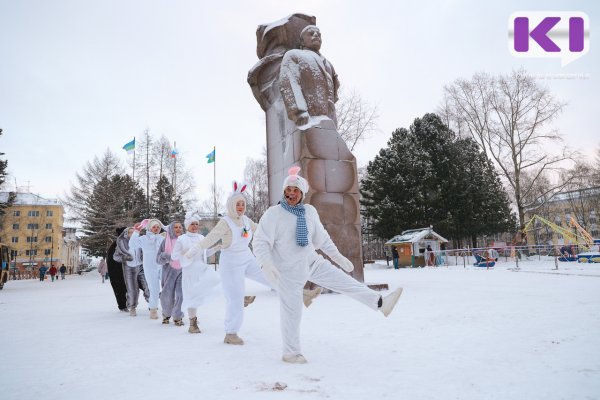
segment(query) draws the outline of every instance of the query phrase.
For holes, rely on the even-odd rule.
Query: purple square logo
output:
[[[585,55],[589,50],[590,23],[587,14],[577,11],[570,12],[564,11],[520,11],[512,14],[509,18],[509,34],[508,47],[512,55],[516,57],[539,58],[560,58],[562,67]]]

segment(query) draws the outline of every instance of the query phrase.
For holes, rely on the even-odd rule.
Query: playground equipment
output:
[[[566,244],[571,244],[576,245],[580,248],[589,249],[593,243],[593,239],[591,237],[573,218],[571,218],[576,225],[574,226],[578,233],[573,232],[571,229],[561,227],[536,214],[532,216],[532,217],[522,230],[524,234],[535,229],[535,220],[548,226],[553,231],[563,236]],[[580,231],[584,231],[587,235],[583,235]]]

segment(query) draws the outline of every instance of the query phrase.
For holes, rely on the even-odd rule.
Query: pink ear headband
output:
[[[233,181],[233,193],[242,193],[246,190],[247,186],[247,184],[243,183],[238,183],[237,181]]]

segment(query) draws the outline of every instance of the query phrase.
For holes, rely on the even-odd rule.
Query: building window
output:
[[[39,217],[39,211],[29,211],[28,214],[29,217]]]
[[[45,238],[45,242],[48,243],[52,242],[52,240],[51,236],[46,236]]]
[[[599,231],[597,230],[592,230],[591,235],[595,238],[599,237],[600,235]]]
[[[12,225],[13,229],[14,230],[18,230],[19,228],[19,224],[17,223],[18,224],[14,224]]]
[[[31,223],[27,225],[27,229],[39,229],[39,224],[35,223]]]
[[[53,211],[49,210],[46,212],[46,216],[48,217],[52,217],[53,215]]]
[[[52,224],[51,223],[47,223],[45,227],[47,228],[45,229],[52,229]]]
[[[16,258],[18,253],[17,250],[11,250],[11,257],[12,259]]]
[[[13,216],[20,216],[20,210],[16,210],[14,211],[13,212]]]
[[[29,255],[36,256],[37,254],[37,250],[26,250],[26,256],[31,256]]]
[[[37,242],[37,237],[28,236],[27,239],[27,243]]]
[[[12,237],[12,243],[18,243],[18,237]]]
[[[51,249],[45,249],[44,251],[44,255],[48,256],[49,255],[51,254]]]

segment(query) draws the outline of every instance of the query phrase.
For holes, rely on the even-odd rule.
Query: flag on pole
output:
[[[213,151],[207,155],[206,154],[207,162],[208,163],[214,163],[215,161],[215,153],[216,149],[213,149]]]
[[[122,148],[127,151],[128,154],[130,154],[134,152],[135,148],[135,137],[132,141],[124,145]]]
[[[171,150],[171,158],[176,158],[177,154],[178,154],[178,150],[176,148],[173,148],[172,152]]]

